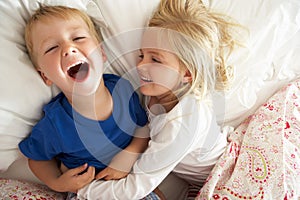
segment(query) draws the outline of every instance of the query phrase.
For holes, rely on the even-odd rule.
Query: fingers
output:
[[[108,175],[108,171],[106,167],[105,169],[104,169],[98,173],[95,177],[96,180],[102,179]]]
[[[76,190],[76,191],[81,188],[93,181],[95,177],[95,168],[91,166],[89,166],[86,172],[82,173],[82,170],[81,173],[75,176],[74,175],[75,184],[73,186]]]
[[[126,172],[119,171],[109,167],[107,167],[97,174],[95,178],[98,180],[98,179],[111,180],[117,180],[125,177],[129,174]]]
[[[96,178],[97,180],[100,179],[107,180],[105,181],[112,180],[117,180],[121,178],[117,178],[112,175],[108,174],[104,175],[99,176],[99,178]]]
[[[56,185],[60,184],[60,190],[64,192],[68,191],[75,192],[77,191],[88,184],[94,180],[95,176],[95,169],[93,166],[89,166],[89,168],[87,164],[85,164],[81,166],[73,169],[70,169],[64,173],[60,175],[57,181],[56,180]]]
[[[92,181],[95,177],[95,167],[89,166],[87,172],[86,172],[83,174],[81,175],[86,175],[87,176],[89,181]]]
[[[87,169],[88,165],[86,162],[84,165],[71,169],[66,172],[69,173],[71,175],[75,176],[82,173]]]
[[[89,168],[87,164],[85,164],[76,168],[71,169],[67,172],[65,173],[69,173],[69,176],[73,176],[77,178],[81,183],[85,184],[92,181],[95,177],[95,168],[93,166],[89,166]]]

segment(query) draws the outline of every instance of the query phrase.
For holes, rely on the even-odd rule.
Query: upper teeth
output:
[[[141,76],[141,79],[144,81],[149,81],[147,82],[153,81],[149,78],[144,76]]]
[[[82,64],[83,64],[83,61],[79,61],[75,63],[68,67],[68,69],[69,69],[77,65]]]

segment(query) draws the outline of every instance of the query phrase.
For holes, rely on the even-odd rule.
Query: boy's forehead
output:
[[[57,15],[54,14],[50,15],[45,15],[41,16],[38,18],[34,20],[34,24],[39,23],[52,23],[60,21],[74,21],[72,20],[76,21],[79,20],[83,21],[83,20],[80,16],[75,14],[71,16],[72,15]]]
[[[52,16],[46,16],[48,17],[41,18],[33,23],[31,27],[31,32],[37,32],[37,33],[42,29],[52,29],[52,27],[58,26],[72,28],[72,29],[76,29],[83,28],[81,29],[87,28],[88,30],[88,26],[82,18],[74,16],[76,17],[72,18]]]
[[[33,42],[34,47],[36,45],[40,46],[41,44],[47,40],[57,36],[63,32],[60,31],[64,31],[64,33],[65,33],[69,31],[86,30],[88,31],[88,27],[84,21],[83,20],[79,20],[76,18],[70,18],[70,19],[55,17],[48,17],[35,22],[36,23],[32,24],[31,31],[31,35]]]

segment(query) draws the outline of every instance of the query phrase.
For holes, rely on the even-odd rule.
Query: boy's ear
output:
[[[189,70],[186,70],[184,76],[183,77],[183,81],[182,79],[183,83],[191,83],[192,81],[192,76]]]
[[[46,75],[42,72],[38,70],[38,72],[44,81],[46,85],[50,86],[54,83],[49,79],[48,79]]]

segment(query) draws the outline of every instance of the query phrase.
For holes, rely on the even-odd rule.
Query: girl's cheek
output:
[[[155,83],[169,89],[170,90],[174,89],[178,84],[180,81],[180,74],[175,70],[171,68],[167,67],[154,67],[150,69],[150,74],[153,81]]]

